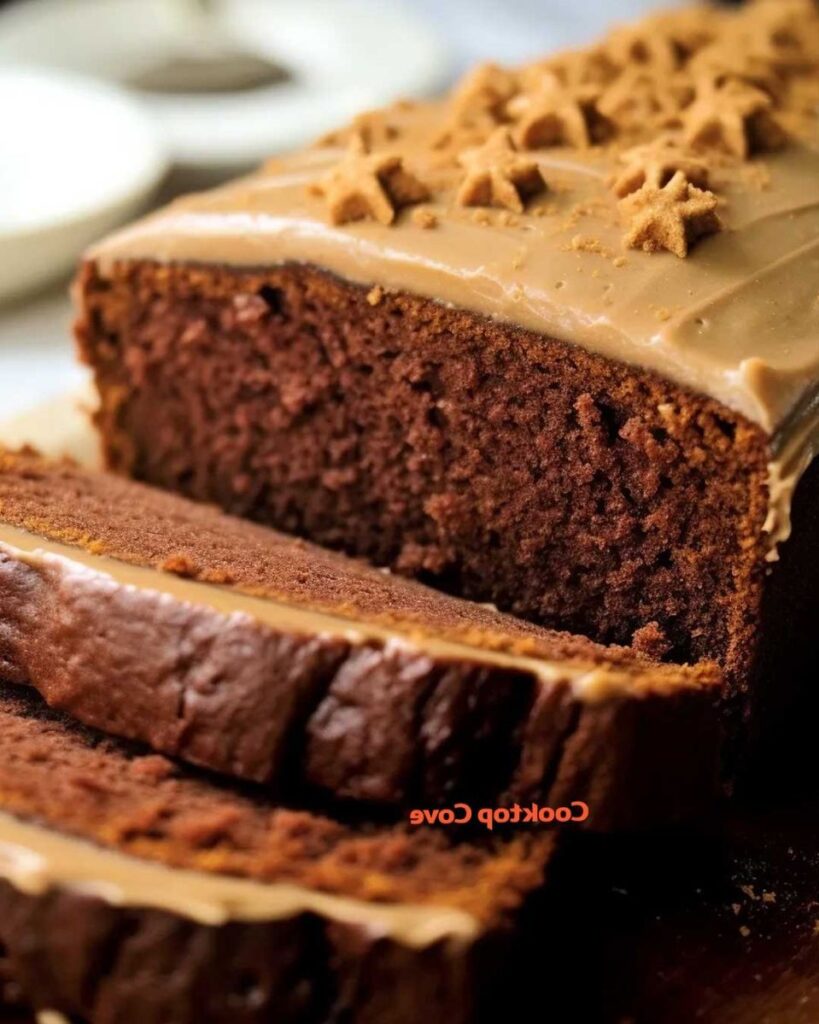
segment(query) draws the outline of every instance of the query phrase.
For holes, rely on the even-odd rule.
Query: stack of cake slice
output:
[[[0,884],[0,932],[13,982],[35,1006],[95,1024],[191,1021],[366,1021],[469,1020],[492,991],[511,921],[523,898],[541,884],[554,842],[551,834],[521,835],[508,843],[455,845],[431,830],[409,834],[396,825],[350,827],[322,814],[290,810],[178,769],[161,757],[142,754],[49,714],[40,705],[4,688],[0,693],[0,836],[3,880]]]
[[[124,1021],[269,1020],[274,1008],[281,1020],[416,1021],[422,1009],[433,1020],[472,1020],[507,983],[517,946],[513,922],[543,881],[560,841],[548,824],[566,807],[585,829],[620,830],[687,821],[707,811],[717,789],[718,733],[714,705],[721,678],[715,665],[673,666],[511,618],[144,485],[18,452],[0,453],[0,930],[14,992],[40,1008],[96,1024]],[[482,809],[518,809],[517,825],[497,831],[476,825]],[[459,808],[447,831],[428,812]]]
[[[607,648],[470,604],[203,506],[129,481],[22,454],[0,455],[0,607],[3,678],[35,687],[48,703],[88,725],[147,744],[156,751],[290,795],[309,791],[396,808],[439,806],[445,801],[585,801],[591,825],[599,828],[685,818],[714,790],[717,739],[711,710],[721,677],[714,665],[691,667],[653,664],[622,648]],[[697,766],[681,778],[679,769],[694,735],[703,741]]]
[[[7,999],[82,1024],[347,1021],[352,1024],[493,1019],[528,931],[519,927],[572,827],[543,828],[539,808],[600,833],[678,824],[702,816],[716,795],[723,731],[733,759],[763,707],[806,679],[817,651],[819,477],[814,468],[819,338],[819,13],[809,0],[760,1],[739,12],[685,9],[615,32],[594,47],[512,70],[482,67],[441,102],[391,106],[237,184],[178,203],[95,248],[78,276],[78,342],[100,389],[99,426],[112,477],[22,452],[0,452],[0,934]],[[513,825],[482,829],[476,811],[514,807]],[[443,828],[439,812],[457,807],[473,820]]]

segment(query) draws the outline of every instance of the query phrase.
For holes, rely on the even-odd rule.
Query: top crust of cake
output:
[[[405,103],[367,114],[305,151],[270,163],[256,175],[218,190],[182,201],[101,244],[89,255],[101,267],[129,259],[245,265],[309,262],[372,288],[375,304],[387,289],[410,292],[496,317],[657,372],[731,407],[775,436],[775,451],[794,442],[800,464],[815,451],[813,399],[819,373],[819,11],[811,0],[758,0],[737,13],[698,7],[660,14],[615,31],[593,46],[512,69],[489,65],[475,70],[440,103]]]

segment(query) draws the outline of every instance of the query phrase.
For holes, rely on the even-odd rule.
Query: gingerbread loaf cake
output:
[[[439,102],[402,104],[367,114],[308,150],[273,161],[252,177],[178,202],[97,246],[85,259],[77,284],[79,348],[94,372],[102,403],[98,421],[110,467],[274,526],[537,622],[684,664],[712,658],[724,668],[726,711],[743,717],[772,658],[786,677],[800,677],[816,656],[817,540],[816,400],[819,377],[819,12],[810,0],[759,0],[738,10],[699,7],[663,13],[619,29],[592,46],[515,68],[481,67]]]
[[[357,801],[398,812],[462,800],[478,806],[500,800],[587,803],[589,828],[610,829],[676,821],[704,812],[716,789],[719,738],[714,707],[721,677],[714,665],[682,667],[652,663],[623,648],[608,648],[476,606],[205,506],[113,475],[86,472],[69,463],[48,462],[28,453],[0,453],[0,681],[32,686],[51,704],[82,722],[209,769],[265,785],[269,790],[313,806],[319,801]]]
[[[510,836],[455,838],[442,829],[412,829],[406,825],[348,825],[332,818],[275,805],[254,793],[184,772],[165,759],[90,732],[49,711],[32,693],[0,686],[0,936],[4,1002],[32,1005],[41,1021],[92,1024],[198,1024],[203,1020],[233,1024],[348,1021],[352,1024],[490,1020],[496,986],[512,972],[513,924],[528,896],[541,884],[553,854],[556,834],[530,830]]]

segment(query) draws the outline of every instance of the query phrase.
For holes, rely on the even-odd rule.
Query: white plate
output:
[[[138,211],[165,172],[167,164],[156,141],[153,125],[127,95],[111,85],[53,72],[0,67],[0,267],[0,300],[20,294],[68,271],[86,245]]]
[[[103,469],[103,458],[99,438],[91,422],[91,416],[96,406],[96,397],[90,386],[73,392],[60,394],[47,402],[32,407],[25,412],[8,419],[0,420],[0,444],[13,450],[26,446],[34,447],[45,456],[52,458],[69,458],[90,469]]]
[[[144,95],[144,102],[156,120],[169,152],[179,165],[196,168],[244,168],[276,152],[304,143],[362,110],[400,96],[428,94],[444,83],[449,65],[447,54],[434,31],[395,0],[223,0],[220,32],[241,45],[279,63],[292,72],[292,82],[242,93],[175,96]],[[0,62],[35,63],[126,82],[165,55],[177,54],[184,25],[175,17],[173,0],[29,0],[0,13]]]

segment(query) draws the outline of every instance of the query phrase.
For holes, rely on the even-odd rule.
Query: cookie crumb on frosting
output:
[[[416,207],[412,212],[411,216],[414,223],[418,226],[427,230],[435,228],[438,224],[438,217],[434,211],[426,207]]]

